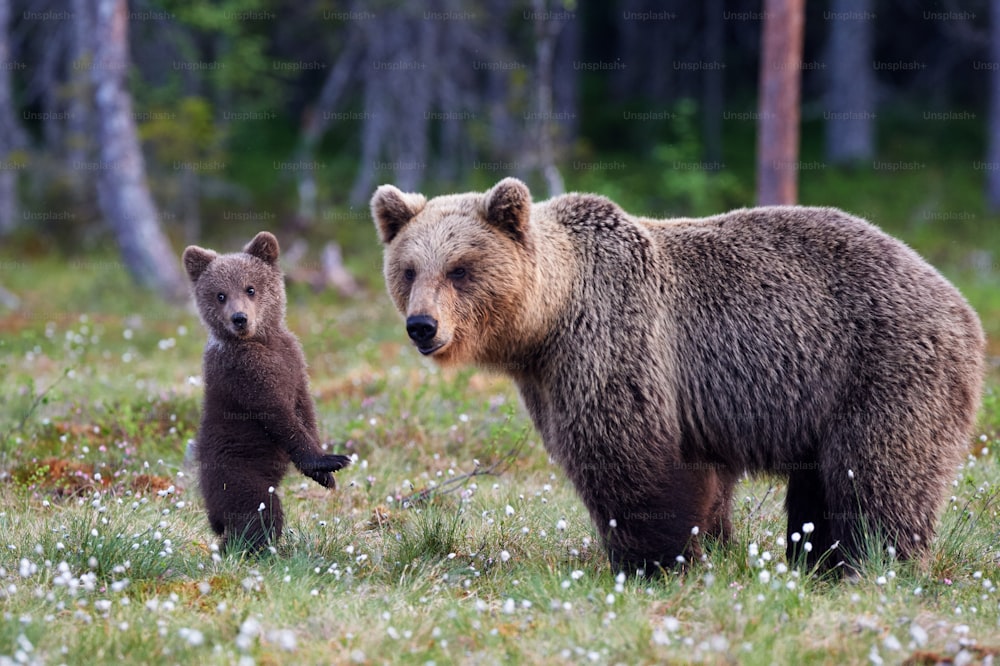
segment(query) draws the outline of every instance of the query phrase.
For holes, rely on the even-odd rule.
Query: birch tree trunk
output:
[[[93,59],[92,44],[92,13],[88,6],[89,0],[71,0],[70,5],[74,14],[70,78],[66,146],[66,160],[70,177],[70,185],[76,199],[82,199],[92,184],[91,174],[86,170],[78,167],[91,158],[93,146],[91,142],[91,109],[92,89],[87,73]]]
[[[988,151],[986,165],[987,187],[987,203],[991,210],[1000,212],[1000,70],[994,69],[989,73],[990,101],[988,127]],[[1000,0],[990,0],[990,62],[995,63],[1000,62]]]
[[[128,63],[128,21],[126,0],[92,0],[94,11],[94,60],[91,66],[91,78],[95,93],[96,130],[100,159],[96,165],[99,203],[102,212],[117,239],[125,266],[139,284],[155,290],[168,299],[179,300],[186,298],[186,286],[179,269],[179,260],[160,226],[156,209],[148,188],[144,161],[132,110],[131,98],[125,86]]]
[[[304,119],[297,154],[297,161],[305,163],[313,161],[317,146],[328,128],[335,109],[346,91],[358,64],[362,49],[358,31],[352,30],[348,36],[343,51],[327,78],[314,105],[307,112]],[[298,181],[297,188],[299,196],[298,219],[300,224],[311,227],[319,217],[316,176],[316,169],[304,168],[297,171]]]
[[[533,8],[535,15],[536,86],[538,122],[537,127],[538,135],[539,167],[546,182],[549,198],[565,193],[564,181],[555,163],[553,99],[553,78],[555,42],[561,27],[559,20],[550,17],[551,9],[547,0],[533,0]]]
[[[871,0],[833,0],[827,18],[829,29],[827,49],[828,76],[825,107],[826,159],[835,164],[870,161],[874,155],[875,81],[873,65],[873,25]]]
[[[18,168],[13,161],[13,153],[24,146],[23,133],[17,119],[13,94],[10,69],[5,66],[0,68],[0,235],[8,233],[16,226],[19,209],[18,201],[17,182]],[[6,65],[11,59],[10,38],[11,0],[0,0],[0,64]]]

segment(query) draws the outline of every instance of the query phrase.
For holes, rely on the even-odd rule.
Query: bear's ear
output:
[[[510,236],[515,240],[522,243],[526,241],[531,210],[531,196],[528,187],[520,180],[508,177],[502,180],[485,194],[484,211],[487,222]]]
[[[273,266],[276,265],[280,253],[278,241],[274,235],[266,231],[259,232],[244,248],[243,252],[260,259],[266,263]]]
[[[192,283],[196,282],[211,262],[218,257],[216,252],[192,245],[187,247],[183,253],[182,260],[189,277]]]
[[[382,244],[389,244],[409,221],[423,210],[427,200],[423,195],[415,193],[404,193],[392,185],[382,185],[376,189],[370,203],[372,215],[378,230]]]

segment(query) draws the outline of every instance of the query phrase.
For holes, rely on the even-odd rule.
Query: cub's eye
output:
[[[416,274],[415,269],[409,268],[404,270],[403,277],[408,282],[414,282]]]
[[[220,303],[224,303],[226,300],[226,294],[222,293],[218,293],[217,298]]]
[[[459,280],[465,278],[467,275],[467,270],[463,267],[457,267],[448,272],[448,277],[453,280]]]
[[[255,289],[252,285],[246,289],[246,293],[251,296],[255,296]]]

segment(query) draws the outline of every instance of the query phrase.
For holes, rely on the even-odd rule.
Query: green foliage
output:
[[[225,129],[215,123],[210,103],[205,98],[188,96],[177,100],[174,106],[152,108],[147,115],[151,119],[140,124],[140,138],[150,146],[159,161],[166,164],[199,160],[220,160],[224,158],[223,145]]]
[[[707,163],[704,159],[698,131],[695,125],[697,109],[693,103],[686,101],[678,105],[674,114],[673,127],[675,136],[674,141],[656,146],[653,151],[651,165],[660,175],[658,194],[665,202],[665,207],[677,216],[702,216],[714,214],[738,207],[748,194],[733,171],[726,169],[723,163]]]
[[[267,52],[270,39],[268,28],[274,23],[270,20],[259,20],[254,17],[277,16],[280,6],[271,0],[227,0],[209,3],[194,3],[181,0],[168,0],[163,3],[164,10],[170,12],[181,25],[191,29],[194,34],[186,41],[179,40],[183,57],[192,62],[206,62],[212,65],[198,71],[199,76],[205,79],[205,87],[219,95],[240,96],[240,111],[264,109],[274,111],[280,95],[279,89],[272,85],[274,69]],[[206,42],[212,45],[211,51],[203,49]]]

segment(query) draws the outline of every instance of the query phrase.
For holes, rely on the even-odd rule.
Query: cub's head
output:
[[[441,363],[499,363],[509,358],[510,350],[517,347],[526,293],[533,287],[535,235],[530,223],[532,201],[528,188],[519,180],[507,177],[486,193],[471,193],[437,197],[428,201],[420,194],[404,193],[389,184],[377,188],[370,205],[384,251],[384,270],[388,292],[405,320],[407,334],[419,351]]]
[[[200,316],[206,327],[220,339],[232,339],[247,340],[266,336],[267,332],[283,326],[285,311],[285,301],[283,277],[278,265],[279,247],[277,239],[270,232],[260,232],[241,252],[221,255],[213,251],[195,246],[188,246],[183,253],[183,263],[190,279]]]

